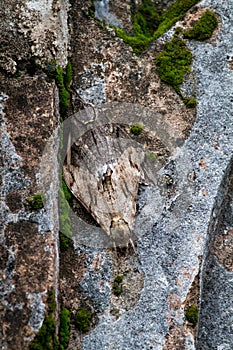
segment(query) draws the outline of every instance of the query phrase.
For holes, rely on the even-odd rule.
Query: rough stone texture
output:
[[[187,135],[191,128],[195,118],[195,111],[187,109],[181,100],[173,90],[168,86],[160,82],[156,70],[154,59],[159,47],[153,48],[139,57],[132,54],[132,49],[124,44],[121,39],[117,38],[114,31],[110,29],[101,28],[99,22],[82,14],[82,2],[76,1],[72,9],[71,19],[72,27],[71,45],[73,54],[71,58],[74,75],[73,84],[74,88],[82,98],[86,102],[98,105],[111,101],[125,102],[138,104],[153,109],[157,112],[161,113],[163,119],[177,131]],[[74,108],[76,112],[76,106],[80,106],[79,101],[75,95],[73,96]],[[88,1],[86,6],[88,9]]]
[[[194,279],[199,275],[202,258],[206,256],[206,242],[212,233],[208,228],[210,221],[218,217],[229,176],[228,168],[232,155],[232,137],[231,94],[232,78],[229,62],[232,38],[230,33],[232,2],[205,1],[200,4],[214,9],[219,16],[221,23],[220,30],[206,43],[187,42],[194,55],[193,67],[195,82],[189,80],[184,88],[188,96],[194,96],[193,85],[196,84],[197,102],[197,120],[186,142],[172,162],[164,167],[163,173],[171,176],[176,190],[169,196],[165,196],[165,203],[160,200],[158,191],[150,187],[144,188],[139,197],[139,212],[136,222],[136,233],[139,238],[137,249],[140,263],[140,269],[144,275],[144,283],[139,300],[132,310],[123,310],[117,320],[111,314],[108,302],[95,329],[83,339],[83,349],[168,349],[195,349],[195,334],[184,320],[184,310],[191,299],[198,303],[198,292],[193,300],[190,296]],[[74,85],[83,99],[94,104],[114,100],[136,102],[163,112],[167,122],[184,131],[184,121],[189,122],[191,128],[193,121],[177,96],[170,88],[160,83],[155,71],[154,60],[159,44],[154,45],[139,58],[132,55],[129,49],[108,29],[104,34],[96,25],[94,20],[79,19],[84,30],[82,34],[74,25],[73,31],[79,35],[82,51],[74,44],[73,64],[75,73]],[[228,343],[232,346],[228,331],[217,339],[217,330],[208,348],[215,348],[215,342],[221,349]],[[86,71],[90,71],[88,85],[83,84]],[[226,295],[230,298],[231,285],[227,282],[228,287]],[[101,90],[96,82],[97,76],[101,77]],[[157,211],[158,202],[163,205],[163,210]],[[193,19],[202,12],[193,11]],[[170,38],[171,34],[164,36],[161,42]],[[99,74],[91,68],[99,66]],[[89,279],[89,289],[94,287]],[[105,94],[98,94],[105,88]],[[77,18],[81,18],[77,9]],[[190,17],[187,23],[182,25],[189,25]]]
[[[232,182],[233,178],[231,165],[230,178],[219,216],[214,222],[212,235],[210,237],[210,241],[207,247],[208,251],[205,261],[202,276],[201,308],[198,331],[198,349],[231,349],[233,343],[232,326],[233,315],[232,308],[232,294],[233,258],[232,217],[233,219],[232,206],[233,193]]]
[[[39,2],[35,0],[26,1],[22,0],[5,1],[1,0],[0,15],[3,20],[1,22],[1,43],[2,51],[0,57],[0,67],[5,71],[13,74],[18,70],[24,68],[28,62],[44,65],[53,59],[56,59],[59,65],[66,65],[68,42],[67,11],[68,3],[63,0],[56,1],[52,0],[44,0]]]
[[[58,93],[54,83],[49,82],[42,70],[35,71],[35,63],[43,65],[56,56],[56,50],[60,51],[56,61],[64,65],[67,59],[67,27],[62,25],[61,13],[67,15],[64,2],[56,2],[18,1],[5,1],[1,5],[1,46],[3,50],[1,54],[1,97],[0,136],[1,151],[0,172],[1,197],[0,208],[0,239],[1,261],[0,284],[0,349],[25,349],[42,325],[47,307],[46,303],[48,291],[54,290],[57,299],[58,289],[58,213],[56,197],[57,189],[57,166],[56,161],[57,143],[52,145],[53,153],[48,154],[49,161],[54,164],[53,170],[50,174],[50,186],[45,207],[39,210],[32,210],[27,203],[27,198],[32,196],[36,193],[40,193],[39,180],[41,176],[39,166],[45,144],[58,123]],[[57,44],[53,43],[57,34]],[[17,70],[17,75],[13,75]]]
[[[137,255],[131,250],[105,250],[83,246],[75,236],[74,247],[60,255],[60,307],[70,307],[72,318],[69,350],[152,349],[162,350],[227,349],[232,348],[232,269],[231,249],[232,231],[231,189],[226,195],[231,175],[233,131],[232,126],[232,1],[203,0],[200,6],[214,9],[219,17],[219,28],[207,43],[187,42],[194,55],[192,78],[188,76],[182,88],[190,97],[197,93],[197,112],[195,124],[195,111],[188,111],[174,90],[159,81],[154,60],[164,41],[172,37],[173,28],[138,58],[113,32],[87,14],[92,1],[72,1],[70,17],[71,59],[74,73],[72,106],[74,113],[88,103],[97,106],[112,101],[135,103],[153,109],[182,140],[178,150],[161,170],[158,186],[140,186],[135,227]],[[26,349],[29,341],[42,324],[46,309],[45,301],[48,289],[53,288],[58,294],[58,252],[56,207],[57,169],[54,165],[46,210],[31,213],[24,200],[36,192],[39,176],[39,161],[45,143],[57,124],[57,91],[40,70],[33,76],[29,76],[28,63],[38,62],[43,65],[54,57],[63,67],[67,60],[67,4],[63,1],[7,1],[1,6],[2,30],[1,42],[5,52],[1,57],[1,106],[6,114],[1,116],[1,232],[0,241],[1,265],[1,309],[0,348],[5,349]],[[93,315],[89,334],[82,335],[74,328],[73,317],[79,305],[88,306]],[[107,10],[130,29],[129,2],[110,1]],[[192,302],[199,305],[200,313],[195,345],[195,332],[185,320],[184,312]],[[122,293],[118,298],[113,292],[114,277],[123,274]],[[198,7],[177,25],[188,26],[201,12]],[[55,164],[56,145],[53,145],[55,152],[50,152],[51,162]],[[10,76],[17,71],[22,75],[18,78]],[[200,299],[198,303],[200,277]]]
[[[34,212],[29,209],[26,199],[38,192],[38,167],[44,144],[50,135],[56,120],[53,114],[56,108],[54,104],[54,86],[46,82],[44,78],[32,77],[25,77],[18,80],[7,81],[8,85],[3,85],[3,91],[7,92],[9,97],[4,103],[4,113],[1,118],[1,212],[1,248],[3,255],[1,279],[1,330],[1,343],[2,349],[15,349],[17,343],[18,349],[25,347],[25,341],[33,336],[34,332],[38,330],[42,324],[44,316],[47,290],[54,289],[57,277],[56,273],[57,245],[56,240],[57,220],[54,216],[56,209],[56,203],[53,199],[56,181],[52,187],[47,209]],[[44,127],[42,133],[37,133],[42,123]],[[55,173],[52,180],[56,179]],[[14,126],[19,124],[20,128]]]

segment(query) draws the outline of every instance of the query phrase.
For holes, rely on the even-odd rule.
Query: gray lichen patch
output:
[[[38,331],[41,327],[43,323],[45,314],[45,305],[42,299],[43,297],[46,293],[46,290],[45,292],[39,293],[27,293],[27,297],[30,301],[31,303],[30,308],[31,306],[31,316],[29,322],[30,327],[31,327],[34,332],[38,332]]]
[[[82,76],[81,77],[80,85],[81,87],[77,89],[77,91],[81,98],[87,103],[91,103],[96,106],[100,105],[106,102],[106,93],[105,70],[105,64],[98,64],[93,62],[90,67],[86,68]]]

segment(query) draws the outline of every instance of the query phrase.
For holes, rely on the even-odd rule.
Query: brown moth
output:
[[[99,136],[94,148],[85,146],[85,141],[80,150],[75,142],[69,149],[67,153],[67,162],[63,167],[63,174],[67,185],[74,195],[92,215],[112,241],[114,246],[127,246],[129,242],[135,248],[132,240],[136,208],[136,203],[139,185],[142,175],[141,164],[145,155],[141,149],[130,146],[130,144],[125,144],[122,151],[119,146],[116,151],[116,148],[106,136],[102,138]],[[82,156],[86,151],[87,157]],[[115,152],[109,151],[115,148]],[[91,161],[89,155],[91,153]],[[108,148],[105,144],[108,143]]]

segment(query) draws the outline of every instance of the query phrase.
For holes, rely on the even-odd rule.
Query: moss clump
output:
[[[191,305],[186,312],[185,316],[188,322],[189,322],[195,327],[198,321],[198,309],[196,305]]]
[[[68,237],[61,232],[59,232],[59,239],[60,251],[63,252],[64,252],[68,250],[68,248],[72,246],[72,242],[71,238]]]
[[[135,14],[133,20],[133,27],[134,35],[131,35],[119,28],[115,28],[116,33],[124,42],[132,47],[135,54],[140,54],[148,47],[151,42],[161,36],[166,31],[172,27],[177,21],[181,19],[188,10],[193,6],[199,2],[199,0],[178,0],[165,11],[162,14],[158,12],[157,5],[150,0],[142,0],[142,3]]]
[[[84,333],[88,331],[90,327],[92,316],[90,312],[87,308],[83,307],[80,307],[77,311],[75,317],[75,325],[76,327],[79,331]]]
[[[152,152],[149,152],[145,154],[148,160],[152,162],[155,162],[157,160],[157,156],[156,153]]]
[[[186,72],[190,72],[190,67],[192,60],[192,53],[188,49],[183,41],[179,38],[176,35],[171,41],[165,44],[164,50],[159,53],[156,58],[156,64],[158,73],[162,81],[172,86],[177,93],[180,94],[180,85],[182,84],[184,76]]]
[[[69,203],[72,198],[72,194],[69,189],[68,186],[67,186],[65,181],[63,177],[62,180],[62,188],[65,198]]]
[[[54,310],[56,309],[55,294],[52,290],[48,296],[47,303],[48,301],[48,313],[45,318],[42,326],[31,343],[29,345],[29,350],[58,350],[58,343],[56,335],[56,329],[55,320],[53,314]]]
[[[201,17],[195,24],[191,29],[185,31],[183,35],[185,39],[192,39],[202,41],[209,39],[212,35],[214,31],[217,27],[218,26],[218,22],[215,14],[208,10],[206,11],[205,11]]]
[[[118,284],[122,282],[123,280],[123,275],[118,275],[114,278],[114,282],[118,283]]]
[[[144,128],[143,124],[136,122],[137,123],[132,124],[130,128],[130,132],[134,135],[136,136],[140,135]]]
[[[40,194],[35,194],[35,195],[26,199],[29,206],[31,210],[39,210],[43,208],[44,206],[43,200],[42,199],[42,195]]]
[[[61,66],[57,66],[56,61],[52,60],[54,61],[49,62],[45,70],[48,76],[51,78],[55,79],[56,84],[59,90],[59,104],[60,114],[63,120],[66,117],[68,110],[70,99],[70,87],[72,80],[72,67],[70,62],[67,63],[66,69],[65,73],[63,73],[63,69]]]
[[[122,293],[123,289],[122,290],[123,275],[117,275],[114,279],[113,287],[112,290],[114,294],[114,295],[118,296]]]
[[[133,48],[134,53],[138,55],[146,49],[151,41],[151,38],[146,37],[142,34],[138,34],[134,36],[132,36],[126,33],[123,29],[119,28],[115,28],[115,31],[118,37],[120,37],[125,43]]]
[[[158,13],[156,4],[150,0],[143,0],[142,3],[134,17],[133,22],[133,28],[135,35],[139,34],[143,34],[147,36],[153,36],[154,33],[156,29],[157,29],[160,22],[160,18],[159,13]]]
[[[176,22],[182,18],[189,9],[200,1],[201,0],[176,0],[174,4],[169,7],[161,16],[159,25],[153,36],[153,39],[157,39],[160,36],[167,30],[173,26]]]
[[[196,106],[196,102],[197,104],[196,98],[186,98],[185,97],[184,102],[187,108],[195,108]]]
[[[68,347],[69,343],[70,335],[70,312],[68,309],[64,308],[61,310],[60,317],[59,338],[59,350],[64,350]]]

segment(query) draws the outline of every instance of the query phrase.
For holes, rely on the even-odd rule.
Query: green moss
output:
[[[113,285],[113,292],[115,296],[119,296],[122,292],[123,291],[121,286],[115,285]]]
[[[217,27],[218,23],[216,15],[212,12],[208,10],[206,11],[205,11],[201,17],[195,24],[191,29],[185,31],[184,34],[184,38],[187,39],[192,39],[202,41],[210,38]]]
[[[42,198],[42,195],[40,194],[35,194],[35,195],[26,199],[28,204],[29,205],[31,210],[39,210],[43,208],[44,206]]]
[[[196,98],[186,98],[185,97],[184,102],[187,108],[195,108],[196,106]]]
[[[56,61],[52,61],[50,62],[49,62],[45,70],[48,76],[51,78],[55,79],[56,84],[59,90],[59,104],[60,114],[63,120],[67,115],[68,109],[69,108],[70,96],[70,87],[72,80],[72,67],[70,62],[67,63],[65,74],[63,73],[63,69],[61,66],[57,66]]]
[[[51,292],[49,292],[47,301],[48,303],[48,313],[45,318],[42,326],[31,343],[29,345],[29,350],[58,350],[58,343],[56,335],[56,327],[55,320],[53,314],[53,312],[56,308],[55,297],[54,299],[55,294],[52,290]],[[55,307],[54,305],[55,302]]]
[[[59,96],[59,104],[60,114],[63,119],[67,115],[69,104],[69,96],[70,96],[68,91],[64,88],[63,87],[60,91]]]
[[[131,35],[123,30],[119,28],[115,28],[116,33],[119,37],[123,39],[126,44],[130,45],[133,49],[134,53],[139,54],[143,52],[149,45],[152,41],[158,38],[174,25],[177,21],[181,19],[188,10],[193,6],[199,2],[199,0],[178,0],[166,10],[161,14],[158,12],[157,5],[150,0],[142,0],[142,3],[135,14],[133,20],[133,27],[134,35]]]
[[[197,326],[196,325],[198,321],[198,309],[196,305],[191,305],[186,312],[185,316],[189,323],[190,322],[193,326]]]
[[[152,152],[149,152],[145,154],[148,160],[152,161],[150,162],[155,162],[157,160],[157,156],[156,153]]]
[[[135,123],[131,125],[130,130],[130,131],[133,135],[138,136],[142,132],[144,128],[143,124],[136,122]]]
[[[75,325],[76,327],[79,331],[84,333],[88,331],[90,327],[92,316],[90,312],[87,308],[81,307],[77,310],[75,317]]]
[[[160,17],[157,8],[156,4],[150,0],[143,0],[142,3],[134,17],[133,24],[133,28],[135,35],[139,34],[143,34],[147,36],[153,36],[153,35],[155,31],[158,27],[160,21]]]
[[[63,177],[62,179],[62,188],[65,198],[68,202],[71,200],[72,196],[72,194],[69,189],[68,186],[67,186],[65,181]]]
[[[118,275],[114,278],[114,282],[119,283],[121,283],[123,281],[123,277],[125,276],[122,275]]]
[[[72,241],[69,237],[65,236],[62,232],[59,232],[59,236],[60,250],[62,252],[67,251],[68,248],[72,246]]]
[[[156,39],[173,26],[176,22],[182,18],[189,9],[200,1],[201,0],[177,0],[174,4],[169,7],[161,16],[160,21],[160,23],[157,30],[154,32],[153,39]]]
[[[190,67],[192,60],[192,55],[182,40],[176,36],[171,41],[165,44],[164,50],[159,53],[156,58],[156,62],[157,70],[161,80],[168,84],[172,86],[176,92],[180,94],[180,85],[182,84],[184,76],[186,72],[190,72]]]
[[[122,286],[123,277],[125,276],[122,275],[117,275],[114,279],[113,287],[112,290],[114,294],[114,295],[119,296],[122,292],[123,291]]]
[[[122,38],[124,42],[133,48],[134,53],[139,55],[139,54],[145,50],[151,41],[150,38],[147,37],[142,34],[139,34],[135,36],[128,35],[123,29],[119,28],[115,28],[115,31],[118,37]]]
[[[178,35],[183,32],[183,29],[181,27],[177,27],[175,30],[175,34]]]
[[[64,350],[68,347],[69,343],[70,335],[70,312],[68,309],[64,308],[61,310],[60,317],[59,338],[59,350]]]

